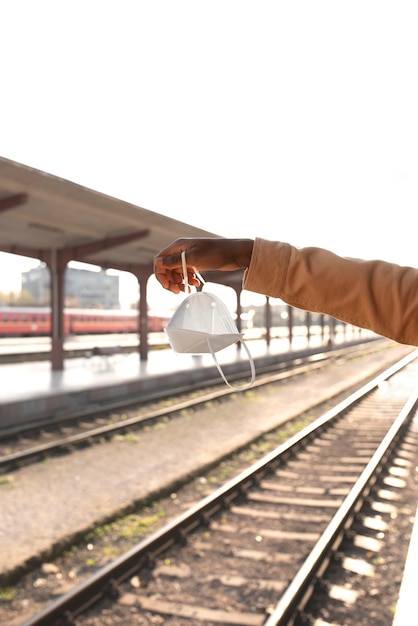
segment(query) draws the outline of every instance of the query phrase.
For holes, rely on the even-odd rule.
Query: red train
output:
[[[65,309],[64,314],[64,326],[66,335],[80,335],[118,333],[130,333],[137,332],[138,326],[138,311],[105,310],[93,309]],[[35,307],[0,307],[0,337],[46,336],[50,334],[51,324],[51,313],[49,308]],[[161,332],[169,322],[169,317],[150,314],[148,318],[148,328],[150,332]]]

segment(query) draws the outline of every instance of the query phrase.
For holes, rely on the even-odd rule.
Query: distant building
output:
[[[116,309],[120,308],[119,291],[119,276],[107,274],[104,270],[98,272],[94,271],[67,267],[65,274],[64,293],[65,307]],[[50,302],[50,272],[46,266],[41,265],[22,274],[22,289],[33,296],[34,303],[47,306]]]

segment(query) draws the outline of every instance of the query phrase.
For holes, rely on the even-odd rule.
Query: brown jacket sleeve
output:
[[[251,261],[244,277],[243,288],[272,297],[276,297],[295,307],[314,312],[320,312],[360,327],[366,328],[401,343],[418,346],[418,269],[400,266],[379,260],[367,261],[340,257],[329,251],[312,247],[298,249],[286,243],[277,242],[256,238],[254,245]]]

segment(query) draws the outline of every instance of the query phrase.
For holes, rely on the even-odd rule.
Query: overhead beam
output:
[[[77,246],[59,249],[60,257],[65,257],[64,262],[74,261],[87,262],[85,257],[90,254],[121,245],[143,238],[149,235],[149,229],[144,230],[91,242]],[[27,246],[17,245],[1,245],[1,251],[37,259],[49,264],[51,252],[51,250],[47,249],[32,248]],[[112,268],[119,269],[113,265]],[[93,260],[91,263],[95,264]]]
[[[112,269],[125,272],[131,273],[136,275],[140,272],[148,272],[149,276],[153,271],[153,265],[152,261],[148,263],[142,264],[138,264],[128,263],[130,264],[115,262],[110,263],[101,261],[99,266],[104,269]]]
[[[23,204],[27,201],[28,196],[24,193],[19,193],[21,194],[16,194],[1,198],[0,199],[0,213],[14,208]]]
[[[11,244],[13,245],[8,245],[0,244],[0,248],[2,252],[4,252],[37,259],[41,261],[46,261],[46,257],[49,257],[49,251],[42,249],[37,248],[33,248],[26,246]]]
[[[108,249],[116,247],[136,240],[146,238],[149,234],[149,229],[144,229],[144,230],[113,237],[102,239],[66,249],[67,252],[71,253],[71,259],[79,261],[83,261],[86,256]]]

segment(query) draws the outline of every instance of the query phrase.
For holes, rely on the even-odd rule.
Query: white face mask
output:
[[[172,317],[166,328],[166,332],[173,350],[178,353],[202,354],[216,352],[237,342],[242,338],[230,313],[224,303],[216,295],[205,292],[197,292],[188,296],[181,304]]]
[[[243,341],[243,335],[239,332],[230,312],[223,302],[216,295],[202,291],[191,294],[181,303],[168,324],[165,330],[172,348],[176,353],[203,354],[211,353],[224,381],[229,385],[216,358],[215,353],[239,341],[244,345],[250,360],[252,378],[250,384],[238,389],[247,388],[253,384],[255,376],[254,363],[246,345]],[[187,272],[184,251],[182,254],[183,270],[186,292],[190,289],[187,282]],[[204,283],[202,277],[198,275],[200,281]]]

